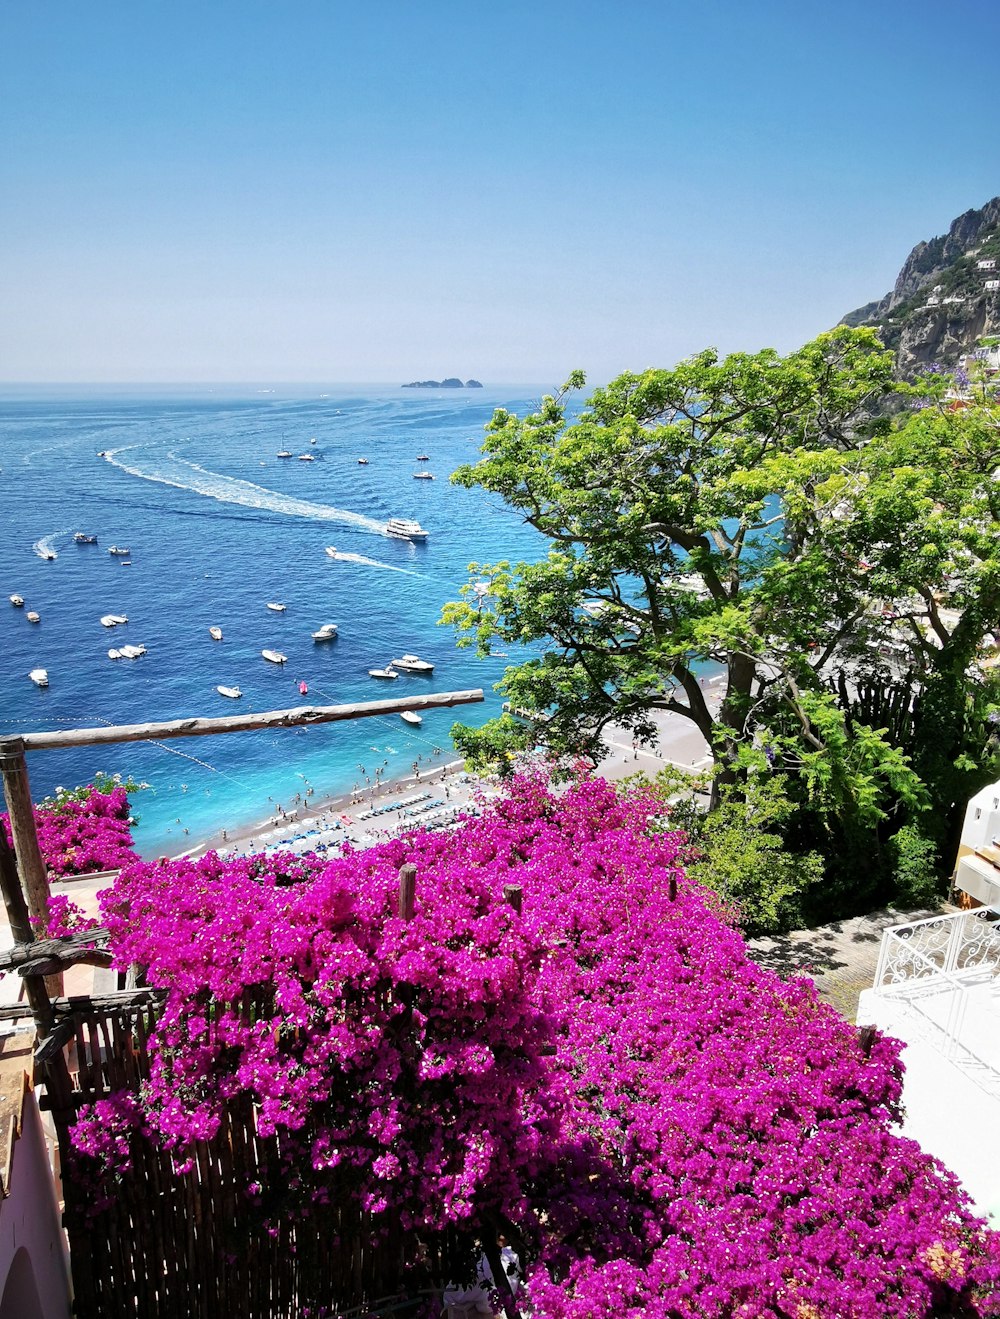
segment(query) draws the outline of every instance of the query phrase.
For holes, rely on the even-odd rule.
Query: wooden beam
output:
[[[54,1000],[51,1004],[56,1020],[76,1014],[96,1016],[148,1006],[162,1000],[166,991],[146,987],[141,989],[120,991],[97,995],[64,997]],[[33,1015],[31,1007],[26,1004],[13,1004],[0,1007],[0,1021],[25,1020]]]
[[[61,937],[40,940],[20,941],[10,948],[0,952],[0,972],[17,968],[40,957],[49,957],[73,959],[79,951],[99,952],[103,955],[108,955],[105,948],[98,949],[96,945],[107,943],[109,932],[104,926],[81,931]]]
[[[307,726],[412,711],[418,712],[484,701],[483,689],[470,689],[332,706],[311,706],[219,717],[195,717],[170,721],[88,728],[26,734],[20,738],[0,739],[0,764],[10,748],[12,754],[29,751],[210,735],[266,728]]]
[[[23,742],[16,738],[0,739],[0,769],[18,870],[25,890],[30,915],[40,922],[43,931],[47,928],[49,887],[47,869],[40,849],[32,802]]]

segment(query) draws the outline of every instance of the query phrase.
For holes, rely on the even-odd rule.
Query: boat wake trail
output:
[[[34,553],[39,557],[45,559],[52,559],[56,557],[55,542],[58,537],[65,534],[65,530],[52,532],[41,538],[33,544],[32,548]]]
[[[417,577],[421,577],[426,575],[411,570],[392,565],[355,553],[337,551],[331,555],[328,549],[328,556],[340,561],[350,562]]]
[[[147,458],[133,456],[127,459],[121,457],[151,446],[133,445],[105,451],[105,457],[112,465],[129,474],[151,482],[167,485],[225,503],[318,521],[337,522],[383,536],[385,524],[361,514],[285,495],[245,480],[211,472],[172,453],[151,455]]]

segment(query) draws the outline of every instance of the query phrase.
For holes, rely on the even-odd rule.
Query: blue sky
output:
[[[452,374],[502,381],[557,382],[578,365],[593,379],[676,360],[711,343],[722,349],[792,348],[889,287],[910,247],[1000,191],[995,92],[1000,5],[891,0],[821,4],[775,0],[453,3],[449,0],[222,0],[20,4],[0,6],[0,379],[22,381],[389,381]]]

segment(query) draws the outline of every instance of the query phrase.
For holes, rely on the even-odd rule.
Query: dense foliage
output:
[[[568,417],[566,397],[546,398],[537,412],[522,419],[501,409],[489,425],[483,460],[456,473],[455,480],[498,494],[550,540],[548,557],[537,563],[475,564],[462,598],[444,609],[462,644],[537,645],[536,657],[508,668],[501,686],[513,707],[539,715],[533,735],[559,753],[603,755],[605,729],[614,723],[642,741],[656,738],[656,712],[668,711],[695,723],[716,757],[713,806],[743,801],[750,778],[777,774],[792,808],[778,833],[793,857],[823,856],[826,880],[786,905],[825,917],[904,893],[912,878],[912,846],[901,872],[890,840],[906,825],[930,842],[933,862],[952,859],[955,824],[968,796],[1000,771],[992,718],[1000,708],[996,673],[985,664],[1000,617],[1000,504],[993,475],[1000,464],[1000,412],[987,394],[956,411],[944,398],[945,380],[937,377],[920,385],[926,407],[872,424],[869,410],[894,384],[891,359],[870,330],[839,328],[789,356],[703,353],[671,370],[624,375],[594,393],[576,421]],[[462,749],[497,758],[498,727],[462,731]],[[700,680],[709,665],[723,670],[724,692],[714,705]]]
[[[99,783],[69,792],[60,790],[35,810],[35,818],[41,850],[51,878],[94,873],[117,868],[135,859],[130,826],[133,822],[128,794],[132,785],[108,778]],[[11,837],[8,817],[4,814],[1,818],[9,841]]]
[[[750,962],[715,897],[683,872],[684,836],[653,825],[661,803],[647,795],[618,796],[604,780],[582,780],[556,797],[536,779],[517,779],[506,798],[450,835],[416,835],[331,861],[287,856],[131,864],[106,896],[103,908],[119,963],[140,962],[166,994],[153,1076],[138,1105],[121,1096],[80,1118],[76,1145],[114,1170],[126,1163],[139,1139],[162,1141],[183,1161],[234,1097],[252,1096],[262,1129],[288,1132],[300,1156],[245,1189],[267,1215],[313,1212],[331,1197],[366,1207],[375,1224],[403,1221],[418,1274],[419,1246],[450,1226],[466,1233],[469,1248],[499,1225],[522,1249],[532,1313],[558,1319],[603,1315],[761,1319],[912,1319],[939,1314],[1000,1315],[998,1239],[973,1217],[955,1180],[913,1143],[890,1133],[900,1094],[899,1047],[883,1037],[863,1044],[852,1026],[818,1001],[808,981],[786,985]],[[396,915],[399,866],[407,860],[418,866],[416,911],[408,922]],[[503,897],[512,883],[524,894],[521,913]]]

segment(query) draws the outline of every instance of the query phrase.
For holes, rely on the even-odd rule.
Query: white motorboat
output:
[[[269,602],[266,607],[270,610],[278,613],[286,611],[286,605],[279,602]]]
[[[311,462],[315,461],[314,455],[308,453],[297,456],[299,461],[307,462]]]
[[[404,672],[417,673],[432,673],[435,665],[412,654],[404,654],[401,658],[390,660],[390,666]]]
[[[398,674],[389,665],[384,668],[368,670],[369,676],[375,679],[388,680],[394,680],[398,679]]]
[[[39,557],[47,561],[54,561],[57,557],[57,553],[50,549],[44,549],[39,552]]]
[[[103,626],[110,628],[120,625],[126,624],[128,621],[127,615],[117,615],[109,614],[101,617],[100,621]]]
[[[125,657],[119,649],[114,648],[110,648],[107,653],[109,659],[114,660],[119,660]]]
[[[294,457],[291,451],[286,450],[282,449],[284,450],[279,451],[276,456],[281,459],[290,459]]]
[[[242,697],[242,691],[238,686],[233,687],[222,685],[218,685],[215,690],[221,695],[233,699],[237,699]]]
[[[336,548],[332,546],[327,546],[325,550],[326,555],[332,558],[336,559],[338,555]]]
[[[415,541],[425,541],[429,533],[419,525],[418,521],[400,518],[390,518],[384,531],[387,536]]]
[[[417,726],[422,724],[422,717],[414,711],[405,710],[400,712],[400,718],[409,724]]]
[[[338,632],[338,628],[336,624],[328,623],[323,625],[316,631],[311,634],[314,642],[324,642],[336,639]]]
[[[369,461],[367,458],[362,457],[357,459],[358,465],[368,465]]]
[[[210,636],[213,640],[220,641],[223,639],[223,633],[221,628],[216,626],[210,626],[208,630]]]
[[[38,612],[34,611],[27,611],[26,617],[29,622],[36,624],[40,622],[40,616]]]
[[[426,480],[434,480],[435,478],[433,474],[428,471],[418,471],[413,474],[413,479]]]
[[[120,547],[116,545],[112,545],[108,551],[111,556],[128,557],[131,553],[130,547]]]
[[[91,535],[81,532],[76,532],[73,537],[74,543],[82,545],[92,545],[97,544],[97,539],[96,535]]]
[[[49,686],[49,680],[47,672],[44,668],[36,668],[29,672],[29,679],[38,687],[43,688]]]
[[[429,456],[425,454],[417,455],[417,461],[429,461]]]
[[[309,442],[312,446],[313,445],[317,444],[317,439],[315,438],[311,438]]]
[[[148,653],[144,645],[135,645],[129,644],[120,647],[120,654],[123,658],[132,659],[136,659]]]
[[[11,605],[18,607],[23,607],[25,602],[22,595],[14,593],[9,598]]]
[[[287,656],[277,651],[269,649],[265,649],[260,652],[264,659],[277,664],[284,664],[287,660]]]

